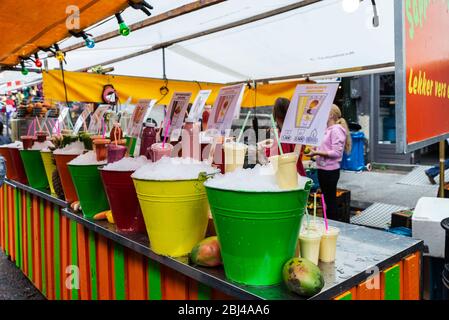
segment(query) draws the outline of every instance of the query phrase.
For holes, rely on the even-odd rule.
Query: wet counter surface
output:
[[[423,249],[423,241],[365,227],[332,221],[328,221],[330,225],[339,228],[340,232],[337,243],[337,254],[335,263],[324,263],[320,262],[319,266],[322,272],[325,281],[325,285],[321,292],[310,299],[331,299],[358,285],[377,272],[385,269],[400,261],[407,256]],[[161,256],[153,252],[149,247],[149,241],[147,235],[129,234],[117,232],[115,226],[105,221],[95,221],[84,218],[81,213],[75,213],[66,207],[67,203],[55,198],[50,195],[13,181],[7,181],[7,184],[35,194],[64,208],[62,214],[109,239],[122,245],[204,284],[239,299],[297,299],[301,300],[305,298],[289,292],[284,285],[258,287],[241,285],[228,280],[225,276],[223,268],[206,268],[189,265],[188,258],[173,258]]]

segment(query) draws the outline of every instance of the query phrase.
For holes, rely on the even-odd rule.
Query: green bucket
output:
[[[22,159],[25,171],[30,187],[43,191],[47,191],[49,187],[49,183],[47,178],[45,169],[40,152],[39,150],[20,150],[20,154]]]
[[[128,148],[129,156],[132,157],[133,157],[137,141],[137,138],[133,137],[125,137],[126,141],[126,147]]]
[[[100,173],[98,169],[99,165],[69,165],[68,166],[80,203],[84,217],[92,219],[94,215],[103,211],[109,210],[109,206],[107,198],[101,178]]]
[[[225,273],[228,279],[246,285],[275,285],[282,282],[282,268],[285,262],[294,256],[300,227],[311,186],[310,179],[306,184],[305,189],[289,191],[273,192],[252,192],[224,190],[206,186],[206,190],[217,234],[220,244]]]

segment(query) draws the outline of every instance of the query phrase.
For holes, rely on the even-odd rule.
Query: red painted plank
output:
[[[44,205],[45,237],[45,254],[46,258],[45,265],[46,270],[47,296],[49,300],[55,300],[55,290],[54,283],[55,285],[54,270],[54,264],[53,257],[54,251],[53,222],[53,210],[52,206],[50,202],[44,201]]]
[[[77,224],[77,234],[78,254],[79,278],[79,296],[81,300],[91,300],[91,292],[90,269],[89,259],[88,240],[88,231],[85,227],[80,224]]]
[[[147,289],[147,268],[146,259],[143,259],[142,255],[139,254],[131,250],[125,250],[126,258],[125,256],[126,271],[125,284],[127,288],[127,293],[126,298],[129,300],[144,300],[148,299],[147,294],[148,290]]]

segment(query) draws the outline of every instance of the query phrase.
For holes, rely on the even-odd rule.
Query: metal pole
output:
[[[444,198],[444,194],[445,176],[445,140],[441,140],[439,145],[439,149],[440,167],[440,183],[439,196],[442,198]]]

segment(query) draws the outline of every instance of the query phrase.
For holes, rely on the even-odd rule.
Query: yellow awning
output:
[[[87,73],[81,72],[68,72],[64,72],[68,98],[68,101],[97,102],[102,103],[101,93],[105,84],[112,84],[118,93],[120,101],[123,103],[131,96],[134,104],[140,99],[158,99],[160,104],[168,104],[174,92],[192,92],[192,103],[199,90],[211,89],[213,91],[206,104],[212,105],[215,100],[220,88],[226,85],[200,82],[195,82],[168,80],[167,85],[169,92],[165,97],[160,93],[160,88],[165,85],[165,81],[160,79],[145,78]],[[256,89],[247,87],[243,98],[242,107],[267,106],[271,106],[278,97],[285,97],[289,99],[292,97],[294,90],[300,81],[291,81],[289,82],[270,84],[258,84]],[[43,72],[43,87],[45,100],[53,101],[65,101],[65,92],[60,70],[52,70],[48,72]]]
[[[18,0],[0,0],[0,30],[2,30],[2,34],[0,38],[0,65],[17,65],[20,61],[20,57],[28,57],[36,52],[41,48],[47,48],[70,35],[65,21],[72,22],[69,15],[75,12],[69,10],[74,7],[79,8],[79,30],[74,31],[80,31],[124,9],[128,6],[128,0]]]

